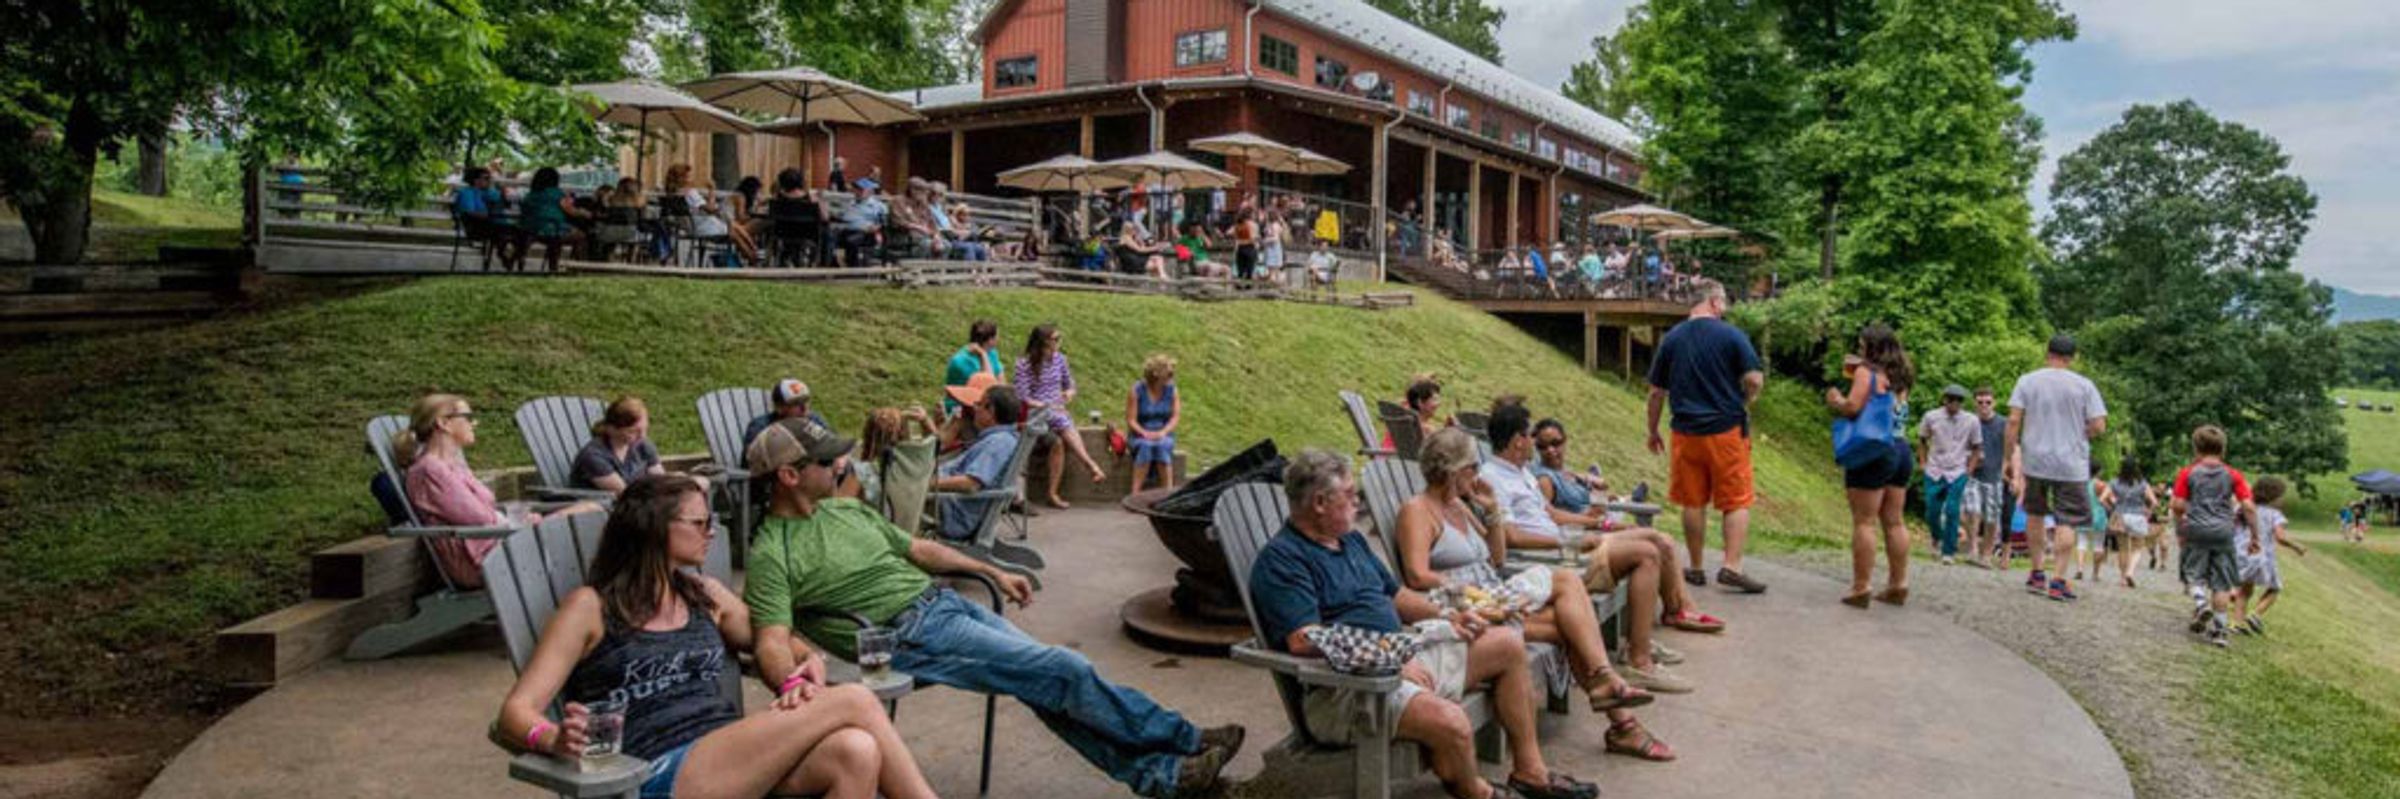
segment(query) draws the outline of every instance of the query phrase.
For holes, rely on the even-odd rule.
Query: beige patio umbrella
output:
[[[648,145],[649,132],[654,128],[665,131],[725,133],[748,133],[754,129],[748,122],[672,87],[645,79],[608,83],[574,85],[571,89],[588,95],[598,103],[585,102],[586,107],[597,122],[638,127],[636,176],[641,175]]]
[[[1302,147],[1289,163],[1274,171],[1305,175],[1327,175],[1346,174],[1352,168],[1349,164]]]
[[[1131,185],[1131,181],[1118,177],[1094,174],[1100,165],[1077,155],[1067,154],[1001,172],[997,176],[998,185],[1036,192],[1081,192],[1117,188]]]
[[[684,84],[684,88],[701,100],[722,108],[755,112],[785,119],[775,124],[779,130],[796,129],[801,131],[803,171],[810,171],[806,130],[813,123],[846,124],[878,126],[922,119],[906,100],[831,76],[813,68],[793,67],[775,70],[727,73]]]
[[[1170,152],[1157,151],[1099,163],[1094,171],[1094,176],[1157,186],[1169,189],[1197,189],[1228,188],[1238,185],[1239,179],[1233,175]]]
[[[1628,228],[1639,231],[1694,230],[1712,226],[1682,213],[1647,204],[1636,204],[1597,213],[1591,218],[1594,224]]]
[[[1659,240],[1685,240],[1723,238],[1735,238],[1742,235],[1741,231],[1728,227],[1713,224],[1695,229],[1670,229],[1662,230],[1654,234],[1653,238]]]

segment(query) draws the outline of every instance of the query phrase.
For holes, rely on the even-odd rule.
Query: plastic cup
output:
[[[892,679],[890,668],[897,642],[897,631],[887,628],[861,628],[856,633],[856,646],[857,662],[863,671],[862,680],[871,687],[880,687]]]
[[[626,708],[624,701],[614,700],[600,700],[584,704],[590,713],[587,731],[587,742],[582,755],[587,759],[601,758],[617,754],[621,747]]]

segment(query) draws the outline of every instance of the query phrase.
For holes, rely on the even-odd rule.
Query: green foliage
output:
[[[242,196],[242,169],[237,155],[219,144],[185,135],[172,135],[166,149],[166,169],[169,197],[186,198],[205,205],[238,213]],[[129,193],[136,192],[138,157],[134,148],[127,148],[117,154],[102,158],[95,167],[95,184],[97,188]]]
[[[1590,74],[1612,79],[1602,100],[1637,108],[1649,121],[1645,143],[1645,185],[1679,208],[1710,221],[1752,231],[1774,232],[1785,228],[1795,200],[1788,170],[1788,143],[1797,130],[1795,106],[1800,79],[1777,31],[1778,15],[1770,4],[1730,0],[1654,0],[1629,12],[1625,26],[1586,65]],[[1617,71],[1611,60],[1622,60],[1623,71]]]
[[[1593,57],[1570,67],[1570,75],[1560,88],[1561,94],[1611,118],[1631,122],[1635,121],[1637,110],[1632,93],[1624,86],[1628,70],[1625,52],[1614,37],[1602,35],[1592,38]],[[1641,13],[1643,9],[1636,7],[1628,15]]]
[[[2343,323],[2337,329],[2342,359],[2343,384],[2388,389],[2400,389],[2400,319]]]
[[[2341,371],[2328,291],[2289,269],[2316,203],[2303,180],[2287,172],[2289,160],[2270,136],[2216,118],[2187,100],[2165,106],[2134,106],[2119,122],[2061,161],[2052,189],[2054,215],[2043,228],[2057,259],[2038,270],[2050,319],[2077,333],[2090,359],[2125,382],[2129,396],[2112,399],[2112,414],[2149,463],[2173,462],[2185,455],[2183,443],[2193,427],[2213,423],[2228,430],[2236,462],[2257,471],[2306,477],[2342,468],[2345,458],[2344,434],[2328,393]]]
[[[899,0],[871,3],[832,3],[821,0],[780,0],[775,5],[785,41],[789,43],[798,62],[873,88],[891,90],[953,83],[972,73],[954,42],[959,6],[971,0]],[[739,6],[737,0],[700,0]]]
[[[1506,18],[1505,12],[1488,4],[1483,0],[1368,0],[1369,4],[1423,29],[1464,49],[1496,64],[1503,63],[1503,55],[1496,36],[1498,27]]]

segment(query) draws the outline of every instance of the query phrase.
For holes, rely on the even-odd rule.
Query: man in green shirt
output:
[[[778,420],[750,444],[745,459],[752,476],[771,485],[769,514],[758,530],[750,551],[744,599],[752,613],[757,661],[766,684],[779,687],[794,679],[822,683],[823,663],[791,637],[796,625],[814,644],[847,658],[856,654],[852,613],[899,636],[891,667],[927,682],[1016,698],[1088,761],[1145,797],[1183,796],[1213,790],[1246,735],[1238,724],[1202,730],[1138,691],[1106,682],[1079,652],[1034,641],[1002,617],[935,584],[927,572],[982,574],[1020,607],[1031,601],[1031,583],[930,540],[914,539],[856,500],[834,496],[854,442],[804,418]]]

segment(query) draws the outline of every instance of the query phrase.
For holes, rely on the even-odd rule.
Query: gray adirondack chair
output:
[[[746,467],[743,434],[751,420],[768,412],[770,407],[767,391],[754,387],[736,387],[716,390],[703,395],[696,401],[701,427],[712,459],[723,472],[722,483],[731,506],[732,536],[737,555],[743,550],[754,528],[752,487]]]
[[[1387,558],[1386,565],[1397,577],[1400,573],[1397,534],[1397,516],[1402,505],[1425,489],[1426,484],[1418,461],[1389,457],[1371,462],[1361,472],[1359,484]],[[1573,671],[1562,650],[1548,643],[1527,642],[1529,664],[1535,670],[1536,684],[1547,688],[1548,711],[1559,714],[1567,713]],[[1622,625],[1615,609],[1622,607],[1622,600],[1608,592],[1594,591],[1590,597],[1603,624]],[[1510,575],[1541,560],[1518,557],[1523,553],[1511,552],[1513,560],[1503,572]]]
[[[1022,491],[1025,471],[1035,444],[1030,436],[1021,433],[1017,445],[997,484],[969,493],[931,492],[928,499],[934,503],[934,512],[927,516],[937,532],[935,539],[975,559],[1026,577],[1039,588],[1041,584],[1038,572],[1047,565],[1041,554],[1031,546],[1002,540],[999,531],[1009,505]],[[950,504],[940,499],[983,500],[983,513],[975,521],[974,533],[965,541],[955,541],[938,534],[943,518],[954,511]]]
[[[561,602],[586,582],[586,571],[597,552],[608,515],[603,511],[547,518],[537,525],[511,535],[483,561],[482,571],[514,669],[520,673],[532,657],[540,634]],[[625,754],[579,762],[530,752],[513,757],[509,769],[511,777],[571,799],[636,796],[648,763]],[[720,534],[711,544],[701,572],[731,586],[731,557],[726,535]],[[717,678],[720,692],[740,708],[742,668],[737,657],[728,656]],[[562,706],[554,705],[549,711],[555,719]]]
[[[1424,436],[1419,417],[1411,411],[1384,403],[1380,413],[1380,420],[1393,443],[1396,457],[1416,460],[1423,445]]]
[[[1375,432],[1373,422],[1364,399],[1354,391],[1343,389],[1338,392],[1345,411],[1362,445],[1359,454],[1370,459],[1388,457],[1393,454],[1392,449],[1384,447]]]
[[[571,473],[575,457],[591,436],[591,428],[603,415],[606,407],[599,399],[587,397],[549,396],[528,401],[516,409],[514,417],[536,466],[539,482],[531,491],[549,499],[585,499],[605,501],[614,497],[608,491],[595,489],[572,488]]]
[[[419,539],[440,580],[440,587],[416,600],[414,613],[407,619],[370,628],[356,636],[344,651],[347,659],[380,659],[490,617],[491,605],[484,590],[460,587],[440,567],[432,542],[442,538],[476,539],[505,537],[513,528],[506,526],[474,527],[432,526],[423,524],[415,509],[407,504],[404,478],[391,449],[392,436],[408,427],[409,419],[401,414],[371,418],[365,429],[368,447],[383,474],[400,493],[400,505],[406,509],[406,522],[387,528],[389,536]]]
[[[1218,539],[1252,619],[1254,637],[1231,648],[1234,661],[1269,671],[1292,732],[1265,754],[1269,769],[1320,771],[1337,763],[1348,750],[1350,794],[1361,799],[1389,799],[1394,773],[1410,778],[1422,770],[1417,744],[1393,740],[1387,731],[1386,707],[1381,695],[1398,689],[1400,677],[1353,675],[1335,671],[1322,658],[1305,658],[1278,651],[1266,643],[1266,633],[1259,623],[1250,584],[1251,570],[1258,554],[1289,518],[1289,507],[1280,485],[1252,483],[1229,487],[1218,501],[1212,520],[1212,532]],[[1304,694],[1309,688],[1346,689],[1377,695],[1352,707],[1354,728],[1364,733],[1351,746],[1332,743],[1311,731],[1303,708]],[[1498,761],[1500,733],[1486,692],[1471,692],[1461,704],[1476,731],[1478,754],[1487,762]]]

